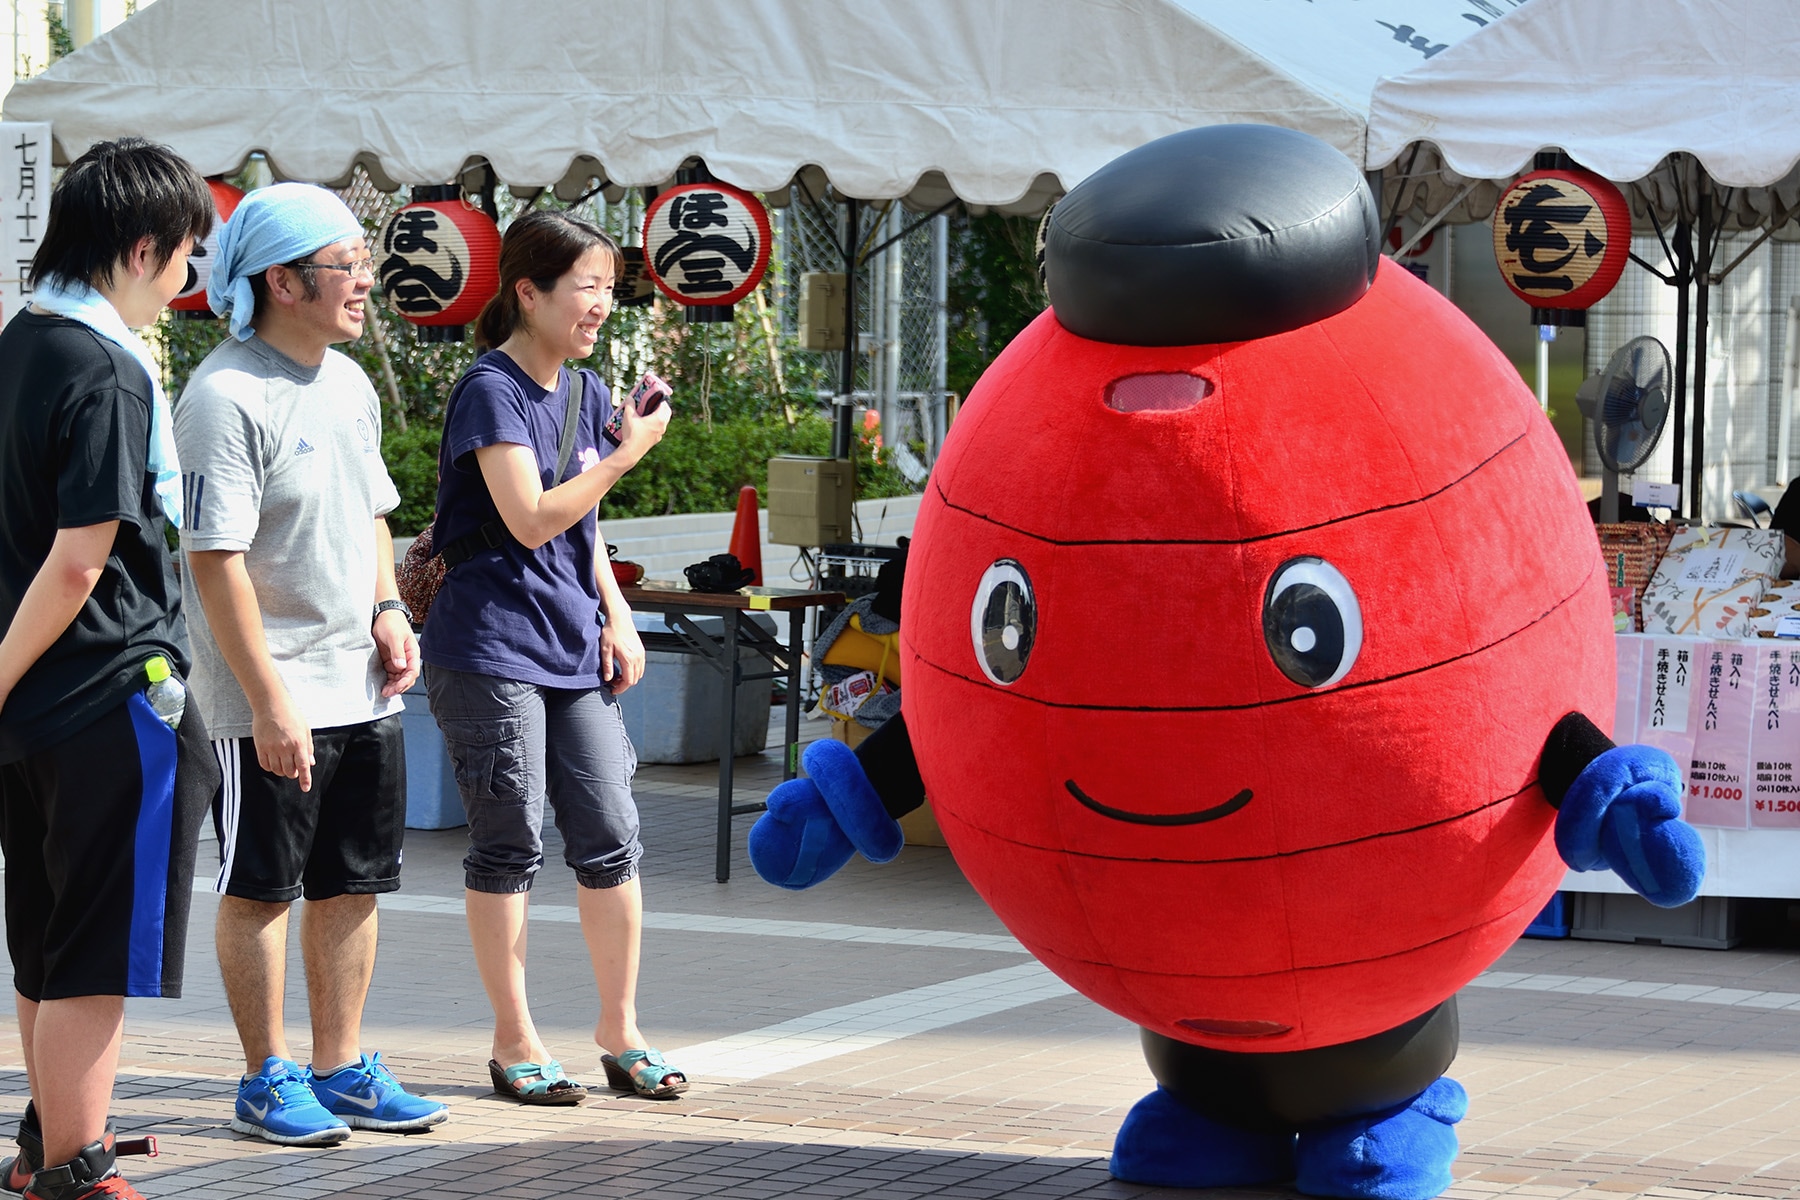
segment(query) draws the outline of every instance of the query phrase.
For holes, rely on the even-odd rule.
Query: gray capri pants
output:
[[[606,688],[564,689],[427,665],[425,671],[429,705],[449,750],[469,826],[470,848],[464,860],[466,888],[483,893],[508,894],[528,891],[543,861],[542,822],[546,795],[565,846],[565,859],[583,887],[610,889],[635,877],[641,855],[638,814],[630,786],[638,757],[625,731],[618,699]]]

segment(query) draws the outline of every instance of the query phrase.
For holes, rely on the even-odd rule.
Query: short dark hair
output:
[[[317,279],[318,271],[312,263],[297,261],[278,265],[297,273],[301,281],[304,300],[311,302],[318,299],[321,293]],[[267,271],[275,268],[271,267],[248,276],[253,296],[252,325],[267,312],[270,296],[267,279]]]
[[[520,280],[530,279],[540,291],[551,291],[562,276],[568,273],[582,256],[595,247],[603,248],[611,260],[615,275],[623,272],[623,254],[616,241],[596,226],[565,211],[547,209],[530,212],[513,221],[503,235],[498,267],[500,289],[484,306],[476,320],[476,345],[486,350],[502,344],[523,322],[516,286]]]
[[[68,167],[52,192],[48,219],[28,275],[32,287],[46,281],[112,285],[115,270],[142,238],[151,237],[158,270],[166,265],[185,238],[204,239],[215,221],[214,201],[204,180],[191,165],[168,148],[136,137],[96,143]]]

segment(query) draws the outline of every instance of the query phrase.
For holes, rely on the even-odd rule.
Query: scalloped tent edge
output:
[[[1581,166],[1621,185],[1641,226],[1695,212],[1699,187],[1707,187],[1726,229],[1764,229],[1773,224],[1800,238],[1800,120],[1800,11],[1788,0],[1639,0],[1627,16],[1615,5],[1579,0],[1535,0],[1410,71],[1379,80],[1371,96],[1365,168],[1383,175],[1383,212],[1397,211],[1421,221],[1486,221],[1510,181],[1531,170],[1536,152],[1560,149]]]
[[[1047,21],[1040,0],[889,0],[877,6],[829,0],[694,0],[648,6],[619,0],[445,0],[162,0],[10,92],[5,119],[50,122],[61,162],[103,139],[133,133],[167,143],[209,175],[232,173],[260,151],[280,178],[341,184],[360,163],[379,187],[448,183],[485,164],[514,190],[550,187],[569,199],[598,184],[613,189],[666,184],[683,164],[700,159],[717,178],[782,201],[797,181],[816,194],[826,178],[838,195],[931,211],[955,199],[974,211],[1035,212],[1121,152],[1165,134],[1204,124],[1257,121],[1305,130],[1361,161],[1368,94],[1376,79],[1420,61],[1424,49],[1343,0],[1223,6],[1203,0],[1064,0]],[[1389,21],[1411,21],[1448,45],[1470,28],[1450,0],[1392,0]]]

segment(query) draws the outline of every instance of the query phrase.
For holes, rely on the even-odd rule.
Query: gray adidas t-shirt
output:
[[[365,722],[401,710],[401,700],[380,695],[386,679],[370,630],[376,580],[374,521],[400,502],[380,455],[379,400],[364,373],[343,354],[329,350],[321,367],[304,367],[255,337],[218,346],[197,369],[175,405],[174,431],[183,472],[187,519],[180,538],[184,550],[244,550],[247,571],[256,592],[270,655],[294,700],[314,730]],[[244,693],[219,651],[190,575],[183,570],[183,594],[193,652],[192,692],[213,738],[250,737],[253,717]]]

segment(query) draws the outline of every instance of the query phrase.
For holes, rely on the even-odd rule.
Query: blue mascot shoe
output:
[[[1452,1183],[1450,1168],[1459,1148],[1453,1126],[1467,1114],[1467,1094],[1459,1083],[1443,1076],[1407,1105],[1338,1124],[1302,1128],[1298,1141],[1296,1187],[1304,1194],[1353,1200],[1431,1200]]]
[[[1135,1103],[1116,1136],[1110,1166],[1111,1175],[1123,1181],[1165,1187],[1199,1188],[1279,1183],[1292,1179],[1295,1173],[1293,1133],[1260,1133],[1218,1123],[1187,1107],[1162,1087]]]

